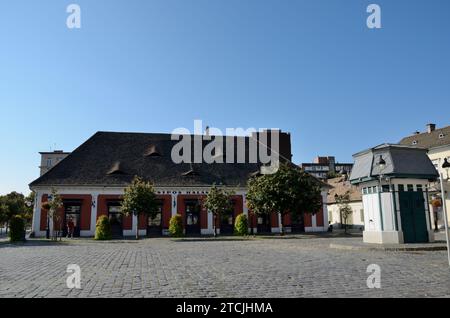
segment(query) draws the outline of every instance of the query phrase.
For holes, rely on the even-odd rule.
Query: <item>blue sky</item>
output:
[[[171,132],[176,127],[193,128],[193,119],[202,119],[205,124],[223,129],[227,127],[276,127],[292,133],[294,162],[310,161],[317,155],[335,155],[338,161],[351,161],[353,153],[383,142],[394,142],[431,122],[441,126],[450,124],[450,0],[370,0],[107,0],[27,0],[1,1],[0,6],[0,150],[0,194],[15,190],[28,193],[28,184],[39,175],[39,152],[56,149],[72,150],[97,131]],[[382,11],[382,30],[371,30],[366,27],[366,7],[371,3],[380,4]],[[66,7],[72,3],[80,4],[82,29],[71,30],[66,27]]]

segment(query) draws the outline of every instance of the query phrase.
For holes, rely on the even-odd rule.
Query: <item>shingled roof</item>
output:
[[[441,146],[450,145],[450,125],[442,128],[434,130],[430,132],[418,133],[412,135],[404,138],[400,142],[400,144],[405,145],[417,147],[427,148],[428,149],[437,147]]]
[[[142,133],[97,132],[57,165],[42,176],[31,183],[29,187],[46,186],[124,186],[130,183],[131,179],[136,175],[153,182],[158,186],[209,186],[214,183],[232,186],[245,186],[250,175],[259,170],[261,165],[257,163],[229,163],[225,164],[217,163],[210,164],[204,163],[196,163],[192,165],[188,163],[175,164],[171,158],[172,147],[179,141],[171,141],[171,134]],[[284,150],[286,156],[291,157],[290,140],[289,147]],[[234,137],[235,139],[244,138],[247,146],[249,137]],[[204,140],[203,147],[208,142]]]
[[[344,195],[348,191],[350,195],[350,201],[355,202],[362,201],[362,197],[361,190],[359,186],[354,185],[344,177],[339,177],[335,178],[329,179],[327,181],[332,188],[328,191],[327,204],[335,204],[336,202],[335,195]]]
[[[355,162],[354,167],[350,176],[350,181],[355,184],[370,180],[377,179],[381,175],[386,177],[409,178],[413,177],[432,180],[438,177],[437,171],[427,155],[427,150],[424,148],[393,144],[382,144],[372,148],[365,150],[353,155]],[[380,156],[385,160],[385,167],[381,172],[378,163]]]

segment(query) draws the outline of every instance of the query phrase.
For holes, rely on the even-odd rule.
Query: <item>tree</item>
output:
[[[17,215],[21,216],[25,214],[26,210],[25,199],[24,195],[20,193],[14,191],[2,197],[0,201],[0,212],[1,216],[0,217],[6,225],[6,232],[8,231],[9,223],[12,218]]]
[[[141,215],[146,215],[152,218],[156,217],[158,210],[158,204],[157,197],[155,193],[154,188],[152,183],[143,181],[140,177],[135,176],[130,185],[125,189],[121,208],[121,212],[126,216],[132,215],[136,216],[139,224],[139,217]],[[136,239],[139,240],[139,225],[137,223],[136,230]]]
[[[247,205],[252,212],[258,215],[265,214],[269,215],[274,212],[281,216],[280,233],[284,234],[283,219],[284,215],[289,213],[294,214],[307,212],[314,213],[320,210],[322,203],[321,192],[319,182],[299,168],[285,163],[280,165],[279,169],[275,173],[251,177],[248,182]]]
[[[10,223],[10,227],[11,225],[10,231],[8,235],[10,239],[11,242],[14,242],[25,241],[25,232],[26,234],[25,226],[25,221],[23,217],[19,215],[16,215],[11,218]]]
[[[227,211],[233,208],[231,200],[231,196],[233,192],[224,190],[226,189],[216,187],[216,185],[213,185],[205,199],[203,203],[205,208],[213,214],[213,219],[214,237],[218,236],[217,235],[216,226],[216,220]]]
[[[60,223],[58,222],[63,220],[62,219],[58,214],[58,210],[63,206],[62,198],[59,195],[56,189],[55,190],[53,187],[51,196],[50,196],[48,201],[43,203],[41,207],[47,210],[47,217],[51,224]],[[52,229],[51,233],[50,233],[53,240],[56,240],[56,237],[54,235],[54,227],[53,225]]]
[[[0,196],[0,230],[2,230],[3,226],[6,224],[7,220],[7,212],[8,208],[6,204],[3,196]],[[1,231],[0,233],[1,235]]]
[[[344,194],[340,195],[335,194],[335,201],[338,205],[341,218],[343,220],[344,226],[344,232],[346,235],[347,231],[347,224],[349,216],[351,215],[353,211],[349,204],[350,202],[350,191],[346,191]]]
[[[34,191],[31,191],[29,195],[24,198],[25,202],[25,211],[24,215],[23,215],[28,224],[30,224],[32,220],[33,213],[35,201],[36,196]]]

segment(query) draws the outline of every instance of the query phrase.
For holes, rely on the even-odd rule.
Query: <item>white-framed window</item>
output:
[[[439,134],[439,139],[445,138],[443,137],[446,136],[442,133]]]
[[[417,140],[413,140],[412,145],[417,145],[418,141],[417,143]]]

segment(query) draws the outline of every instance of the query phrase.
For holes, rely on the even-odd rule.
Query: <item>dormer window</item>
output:
[[[154,145],[150,145],[146,150],[144,153],[144,156],[147,157],[158,157],[162,156],[162,154],[160,150]]]
[[[444,134],[442,133],[439,134],[439,139],[443,139],[444,138]]]
[[[119,162],[115,162],[107,173],[107,175],[122,175],[126,174],[123,170],[123,165]]]
[[[190,163],[190,169],[187,171],[183,173],[182,172],[182,176],[186,176],[184,177],[191,176],[195,176],[199,175],[197,171],[195,169],[192,163]]]
[[[412,143],[412,145],[417,145],[418,141],[417,143],[417,140],[414,140]]]

